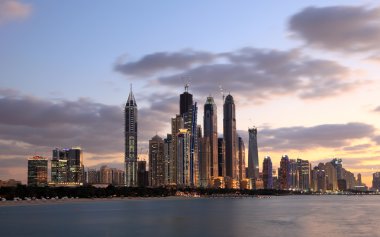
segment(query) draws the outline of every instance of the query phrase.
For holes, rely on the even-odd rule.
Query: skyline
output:
[[[336,157],[342,158],[345,166],[354,173],[362,172],[364,184],[370,185],[371,174],[380,170],[379,148],[380,138],[376,121],[379,117],[379,96],[376,92],[380,87],[376,73],[379,51],[375,43],[380,39],[380,31],[373,24],[380,21],[380,7],[374,2],[348,1],[296,1],[277,10],[272,7],[273,2],[255,4],[244,1],[240,4],[208,2],[178,3],[167,1],[161,4],[127,3],[116,1],[112,4],[97,2],[90,5],[83,2],[58,4],[27,1],[3,1],[0,5],[0,45],[3,52],[0,56],[0,112],[0,178],[15,178],[25,180],[25,166],[28,157],[36,154],[51,158],[51,148],[81,145],[85,151],[85,163],[91,166],[105,164],[123,164],[123,132],[120,128],[123,120],[123,106],[128,96],[129,84],[133,82],[136,99],[139,105],[139,124],[146,124],[139,134],[139,147],[144,146],[146,153],[148,141],[156,133],[163,137],[170,129],[170,117],[178,113],[178,96],[183,90],[184,76],[190,80],[190,90],[199,105],[199,115],[203,114],[203,105],[209,95],[213,95],[218,109],[218,134],[222,134],[222,96],[219,91],[221,85],[227,95],[230,91],[236,101],[238,133],[248,145],[248,127],[258,126],[259,165],[267,154],[271,157],[273,164],[278,164],[284,152],[290,157],[306,159],[315,164],[320,160],[326,161]],[[88,9],[86,17],[81,16],[81,9]],[[223,17],[225,13],[231,14],[228,20]],[[148,123],[155,117],[158,123]],[[140,19],[147,13],[149,19]]]

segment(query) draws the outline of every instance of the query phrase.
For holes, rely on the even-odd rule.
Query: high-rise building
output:
[[[298,177],[298,189],[301,190],[309,190],[310,188],[310,164],[308,160],[297,159]]]
[[[376,190],[380,190],[380,172],[375,172],[374,174],[373,172],[372,188],[372,189]]]
[[[141,187],[145,187],[149,185],[148,177],[148,173],[149,173],[146,169],[146,161],[139,161],[137,162],[138,166],[138,171],[137,169],[138,177],[138,186]]]
[[[48,161],[46,158],[39,156],[35,156],[28,159],[28,186],[46,186],[47,184],[48,170]]]
[[[180,129],[180,130],[177,136],[177,185],[184,187],[188,187],[192,186],[191,180],[191,176],[190,169],[191,171],[190,154],[190,143],[191,137],[189,131],[186,129]]]
[[[207,150],[210,150],[210,161],[206,162],[209,164],[208,170],[209,169],[210,176],[214,178],[218,177],[218,144],[217,121],[217,108],[215,103],[213,97],[207,97],[206,104],[205,102],[204,109],[204,137],[208,139],[210,148]]]
[[[138,122],[138,113],[137,104],[132,91],[132,86],[129,95],[128,100],[125,106],[125,148],[125,185],[128,187],[133,187],[137,186],[137,144]]]
[[[173,158],[174,160],[173,153],[173,139],[172,134],[167,134],[167,136],[164,140],[164,155],[163,153],[164,159],[164,184],[167,185],[174,186],[176,183],[175,179],[174,181],[173,178],[174,176],[172,172],[174,172],[176,169],[173,167],[172,167],[174,163]]]
[[[53,150],[53,155],[51,163],[51,178],[52,182],[58,184],[71,183],[82,184],[85,180],[84,174],[83,157],[83,150],[79,147],[75,147],[68,149],[59,149],[57,148]]]
[[[315,167],[314,168],[312,172],[312,188],[314,192],[326,192],[326,177],[325,166],[323,163],[319,163],[319,165]]]
[[[334,158],[331,162],[331,164],[335,167],[337,175],[337,179],[343,179],[342,168],[342,159]]]
[[[199,145],[200,150],[199,155],[200,167],[199,171],[200,177],[200,186],[203,187],[208,187],[210,183],[211,179],[211,174],[210,163],[212,159],[210,158],[211,156],[211,152],[210,137],[204,137],[200,139]]]
[[[357,176],[357,186],[362,186],[363,182],[362,184],[362,178],[361,173],[358,173]]]
[[[156,134],[149,142],[149,167],[150,185],[153,187],[157,187],[165,185],[164,178],[165,169],[164,158],[164,143],[162,139],[162,138],[157,135]]]
[[[289,188],[294,190],[298,189],[298,167],[297,163],[295,159],[290,159],[289,162]]]
[[[197,124],[197,113],[198,109],[197,107],[197,103],[193,103],[193,95],[188,92],[189,84],[185,84],[185,92],[180,95],[180,115],[183,119],[184,123],[184,128],[187,129],[190,136],[190,148],[189,167],[188,165],[189,170],[190,186],[197,186],[198,184],[199,173],[198,148]]]
[[[225,176],[235,180],[237,179],[237,144],[238,146],[237,140],[236,127],[235,104],[233,98],[230,94],[226,97],[224,105],[223,131],[225,146]]]
[[[289,159],[287,155],[283,155],[280,162],[280,167],[278,172],[278,176],[280,187],[280,189],[285,190],[289,189],[290,187],[290,163]]]
[[[177,184],[178,179],[177,174],[178,173],[177,169],[178,151],[177,152],[178,146],[178,135],[180,131],[180,129],[184,129],[184,120],[182,116],[180,115],[176,115],[176,117],[171,119],[171,125],[172,143],[172,158],[173,156],[172,164],[171,169],[172,167],[171,173],[170,182],[173,183]]]
[[[273,179],[272,174],[273,174],[271,158],[269,156],[265,156],[263,162],[263,168],[262,172],[263,176],[264,189],[272,189],[273,187]]]
[[[218,176],[221,177],[225,177],[225,143],[223,138],[218,138]]]
[[[332,163],[331,162],[327,162],[325,165],[326,179],[327,185],[326,189],[332,191],[336,191],[338,190],[337,173],[336,169]]]
[[[256,179],[259,178],[259,164],[257,139],[257,130],[255,127],[253,128],[248,129],[249,134],[249,138],[248,157],[248,178],[252,179]]]
[[[245,147],[243,139],[239,136],[238,139],[238,180],[241,181],[245,179],[246,178],[245,171]]]
[[[193,95],[189,93],[188,94],[188,89],[189,85],[187,83],[185,86],[185,91],[184,93],[180,95],[180,115],[183,116],[184,116],[185,113],[189,113],[193,105]]]

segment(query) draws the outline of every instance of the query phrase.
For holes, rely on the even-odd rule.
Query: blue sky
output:
[[[123,120],[121,112],[132,82],[140,112],[140,145],[144,148],[149,138],[157,133],[163,137],[169,130],[169,120],[177,113],[178,95],[183,91],[181,75],[190,76],[191,90],[200,105],[198,123],[202,121],[202,107],[208,94],[215,95],[218,107],[219,133],[222,134],[222,103],[218,88],[222,83],[226,92],[230,91],[237,101],[238,127],[241,135],[245,140],[247,127],[254,125],[259,127],[260,160],[269,153],[276,164],[282,153],[288,153],[291,158],[301,157],[316,162],[338,156],[348,160],[348,167],[355,172],[362,172],[368,181],[372,170],[380,168],[380,163],[376,161],[380,139],[377,123],[380,109],[378,91],[380,84],[377,77],[380,50],[376,45],[380,31],[370,26],[380,20],[378,1],[121,1],[86,1],[0,0],[0,108],[3,115],[0,121],[0,167],[4,167],[0,179],[5,177],[25,179],[25,158],[36,153],[49,157],[53,146],[82,146],[86,153],[86,164],[93,166],[106,163],[117,166],[123,161],[122,133],[118,130]],[[323,128],[331,131],[324,133],[317,132]]]

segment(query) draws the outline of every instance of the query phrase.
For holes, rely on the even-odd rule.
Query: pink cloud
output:
[[[30,15],[32,11],[32,7],[17,0],[3,0],[1,1],[0,2],[0,24],[3,24],[8,22],[11,21],[28,17]]]

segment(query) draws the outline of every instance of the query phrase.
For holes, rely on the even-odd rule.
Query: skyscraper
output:
[[[185,86],[185,91],[184,93],[180,95],[180,115],[183,116],[184,116],[185,113],[189,113],[192,107],[193,103],[193,95],[189,93],[188,92],[189,85],[187,83]]]
[[[47,159],[40,156],[35,156],[33,157],[28,159],[28,178],[27,183],[28,181],[28,186],[46,186],[47,184],[48,170],[48,161]]]
[[[280,189],[285,190],[289,189],[290,187],[290,163],[289,159],[287,155],[283,155],[280,162],[280,166],[278,174],[278,177],[280,185]]]
[[[225,146],[225,176],[236,180],[237,176],[237,140],[236,127],[235,106],[233,98],[230,94],[226,97],[225,101],[223,111],[224,109],[223,126],[223,131]]]
[[[297,163],[295,159],[290,159],[289,162],[289,188],[294,189],[298,189],[298,177],[299,179]]]
[[[217,122],[217,108],[215,103],[213,97],[207,97],[206,104],[205,102],[204,109],[204,137],[209,139],[209,143],[207,144],[211,147],[208,149],[210,153],[207,170],[208,169],[211,177],[214,178],[218,176],[218,145]]]
[[[190,141],[191,139],[190,134],[187,129],[180,129],[180,130],[177,136],[177,185],[184,187],[189,187],[193,185],[191,182],[191,176],[190,169],[191,171],[190,154]]]
[[[218,138],[218,176],[221,177],[225,177],[225,143],[223,138]]]
[[[272,189],[273,187],[273,179],[272,174],[273,174],[271,158],[269,156],[265,156],[263,162],[263,168],[262,172],[263,176],[264,189]]]
[[[162,138],[157,135],[156,134],[149,142],[149,172],[150,182],[151,186],[156,187],[162,186],[165,184],[164,179],[165,168],[164,159],[164,143],[162,139]]]
[[[167,136],[164,140],[164,184],[167,185],[175,185],[175,180],[172,180],[173,175],[172,172],[177,169],[174,169],[172,167],[174,163],[173,160],[173,139],[172,134],[167,134]]]
[[[178,168],[177,162],[178,160],[178,135],[180,131],[180,129],[184,129],[184,120],[182,116],[180,115],[176,115],[176,117],[171,119],[171,125],[172,143],[172,159],[173,157],[170,175],[170,182],[173,183],[177,184],[178,178],[177,176],[178,172],[177,168]]]
[[[372,188],[374,190],[380,190],[380,172],[375,172],[374,174],[373,172]]]
[[[258,154],[257,135],[257,130],[254,126],[253,128],[248,129],[249,134],[249,138],[248,157],[248,178],[252,179],[256,179],[259,178],[259,163]]]
[[[243,139],[239,136],[238,139],[238,180],[242,181],[243,180],[246,178],[245,165],[245,147]]]
[[[138,113],[136,101],[133,94],[131,86],[131,88],[125,108],[125,171],[125,175],[126,179],[125,186],[132,187],[137,186],[137,145]]]
[[[310,164],[308,160],[297,159],[298,175],[298,189],[303,190],[309,190],[310,188]]]
[[[197,124],[197,103],[193,103],[193,95],[188,92],[189,84],[185,84],[185,92],[180,95],[180,115],[183,119],[184,123],[184,128],[187,129],[190,137],[189,143],[190,145],[189,169],[189,173],[190,183],[193,187],[198,185],[199,170],[198,153],[198,147]]]
[[[149,185],[148,176],[148,171],[146,169],[146,161],[138,161],[138,186],[141,187],[145,187]]]

